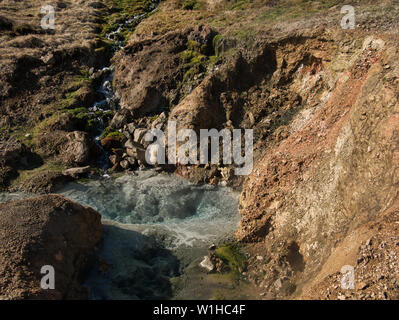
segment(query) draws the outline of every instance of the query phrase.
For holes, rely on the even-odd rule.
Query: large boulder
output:
[[[0,204],[0,299],[61,299],[88,298],[88,291],[80,285],[93,259],[93,252],[102,239],[101,215],[91,208],[82,206],[58,195],[45,195],[35,198],[9,202]],[[41,289],[41,278],[46,275],[41,274],[41,268],[47,265],[53,266],[55,273],[55,289]]]
[[[93,161],[100,153],[98,146],[92,141],[87,133],[79,131],[70,132],[66,137],[68,141],[65,145],[61,153],[61,157],[63,162],[68,165],[85,165]]]

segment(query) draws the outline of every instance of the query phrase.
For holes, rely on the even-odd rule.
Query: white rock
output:
[[[204,259],[201,261],[200,266],[210,272],[214,270],[215,266],[214,265],[210,259],[210,257],[208,256],[204,256]]]

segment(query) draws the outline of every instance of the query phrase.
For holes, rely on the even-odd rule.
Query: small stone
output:
[[[116,164],[117,160],[117,156],[116,155],[113,155],[109,156],[109,160],[114,166]]]
[[[81,176],[89,173],[90,171],[90,166],[86,166],[84,167],[79,167],[67,169],[62,172],[65,175],[72,176],[70,177],[77,178]]]
[[[360,282],[359,284],[358,282],[358,287],[360,290],[364,290],[369,287],[369,284],[365,282]]]
[[[145,150],[142,145],[132,140],[128,140],[124,145],[125,148],[130,149],[140,149]]]
[[[127,169],[129,166],[129,162],[126,160],[124,160],[120,162],[120,166],[124,169]]]
[[[126,160],[131,164],[129,165],[134,166],[136,163],[136,159],[132,157],[127,157],[127,159]]]
[[[209,272],[213,271],[215,267],[211,260],[209,256],[204,256],[204,259],[201,261],[200,266],[201,267],[205,269]]]
[[[340,300],[346,300],[346,297],[344,295],[340,294],[338,294],[337,299]]]
[[[135,129],[135,125],[134,123],[131,123],[127,124],[127,131],[131,134],[133,134]]]
[[[137,128],[139,129],[135,129],[133,136],[134,136],[134,141],[140,143],[142,143],[143,138],[147,131],[147,129],[143,128]]]

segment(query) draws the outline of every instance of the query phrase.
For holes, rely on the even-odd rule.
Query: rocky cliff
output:
[[[251,279],[271,297],[300,296],[318,274],[330,257],[351,234],[368,223],[379,220],[387,211],[391,212],[397,200],[396,118],[398,110],[398,68],[395,57],[398,53],[393,34],[396,26],[385,9],[381,9],[379,24],[374,23],[377,18],[364,7],[359,8],[357,31],[340,29],[338,5],[329,10],[330,15],[312,17],[308,20],[280,23],[268,30],[267,35],[257,33],[252,43],[238,44],[215,67],[210,66],[197,76],[192,90],[180,95],[180,100],[168,99],[172,107],[168,119],[177,121],[179,126],[197,129],[204,128],[253,128],[255,133],[255,168],[243,184],[240,205],[242,220],[236,234],[237,240],[246,242],[262,259],[252,261],[250,269]],[[137,77],[142,75],[158,84],[156,66],[143,63]],[[174,49],[184,55],[190,48],[190,36]],[[134,59],[143,59],[148,53],[134,51]],[[326,268],[336,273],[346,263],[344,258],[341,265]],[[120,88],[123,96],[132,91],[127,84]],[[359,236],[351,250],[357,251],[363,237]],[[142,47],[142,40],[132,38],[132,46]],[[129,49],[116,58],[124,60],[123,56],[133,54]],[[161,73],[166,81],[176,74]],[[163,43],[153,38],[153,49]],[[214,41],[214,53],[218,49]],[[130,77],[128,72],[121,77]]]

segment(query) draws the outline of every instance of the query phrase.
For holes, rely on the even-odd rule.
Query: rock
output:
[[[122,167],[121,168],[125,169],[125,170],[129,168],[130,164],[127,160],[124,160],[122,161],[118,164]]]
[[[274,282],[274,286],[277,291],[281,289],[282,285],[282,279],[280,278],[278,279]]]
[[[215,186],[219,184],[219,178],[217,177],[212,177],[211,179],[210,177],[209,183],[210,185],[214,185]]]
[[[369,284],[365,282],[360,282],[356,285],[357,289],[364,290],[368,288],[369,286]]]
[[[117,95],[120,96],[120,104],[122,108],[132,110],[137,117],[158,113],[169,105],[169,101],[175,97],[176,82],[182,80],[184,65],[180,57],[182,51],[186,49],[188,40],[187,37],[189,30],[170,32],[162,36],[156,37],[152,39],[137,40],[132,37],[128,44],[121,53],[115,56],[116,61],[115,65],[114,84],[114,88]],[[129,73],[125,72],[129,69]]]
[[[215,266],[211,260],[209,256],[204,256],[203,260],[201,261],[200,266],[201,267],[205,269],[209,272],[212,272],[215,268]]]
[[[67,8],[67,4],[64,2],[58,2],[57,5],[57,9],[63,9]]]
[[[136,159],[135,159],[131,157],[127,157],[126,160],[128,161],[131,166],[135,166],[136,164]]]
[[[102,3],[100,2],[92,2],[91,4],[90,2],[88,6],[96,9],[102,9],[107,7]]]
[[[117,111],[111,121],[110,126],[117,129],[124,127],[122,126],[124,125],[131,121],[131,114],[129,110],[125,109],[120,109],[122,110]]]
[[[118,162],[119,157],[117,155],[113,154],[114,155],[109,156],[109,161],[110,161],[112,165],[116,165]]]
[[[133,135],[136,128],[135,124],[134,123],[131,123],[127,124],[127,131],[132,135]]]
[[[95,95],[91,87],[86,86],[82,86],[78,91],[76,91],[75,97],[77,105],[78,106],[88,107],[92,106],[95,100]]]
[[[140,161],[143,163],[146,162],[145,157],[145,150],[137,148],[129,148],[125,150],[127,151],[125,152],[129,155],[128,156]]]
[[[42,159],[37,155],[31,152],[24,144],[12,138],[5,141],[0,141],[0,189],[4,189],[10,184],[11,180],[18,176],[17,169],[24,169],[28,168],[33,165],[42,165]]]
[[[61,158],[64,163],[70,165],[85,165],[91,161],[100,153],[98,148],[95,144],[89,137],[87,133],[78,131],[75,131],[66,135],[67,139],[68,140],[61,153]]]
[[[151,128],[156,128],[162,130],[165,123],[167,119],[165,112],[162,112],[151,124]]]
[[[208,250],[214,251],[215,249],[216,251],[216,245],[215,244],[211,244],[208,248]]]
[[[111,150],[115,148],[120,148],[121,146],[121,142],[118,137],[109,136],[111,137],[106,137],[101,140],[101,144],[105,150]]]
[[[45,64],[54,64],[54,63],[56,60],[53,54],[51,53],[49,53],[45,55],[40,58],[43,62]]]
[[[101,217],[99,213],[92,209],[70,201],[59,195],[46,195],[35,198],[9,202],[0,204],[0,270],[0,299],[88,299],[88,292],[81,285],[85,272],[93,261],[93,252],[102,240],[102,232]],[[47,265],[54,267],[55,275],[55,290],[45,290],[41,288],[41,268]]]
[[[128,140],[124,145],[125,148],[130,149],[140,149],[145,150],[143,146],[139,143],[136,142],[132,140]]]
[[[216,33],[207,25],[199,25],[194,28],[194,30],[190,33],[189,38],[190,40],[194,41],[198,44],[201,49],[201,53],[205,54],[209,54],[212,53],[213,49],[213,45],[212,41]]]
[[[90,166],[86,166],[84,167],[80,167],[70,168],[63,171],[63,174],[74,178],[78,178],[82,176],[87,175],[90,171]]]
[[[135,129],[133,136],[135,142],[143,144],[143,140],[145,133],[146,135],[147,129],[143,128],[137,128],[139,129]]]
[[[126,139],[128,140],[132,138],[132,136],[130,132],[128,132],[126,126],[124,126],[124,128],[122,132]]]

